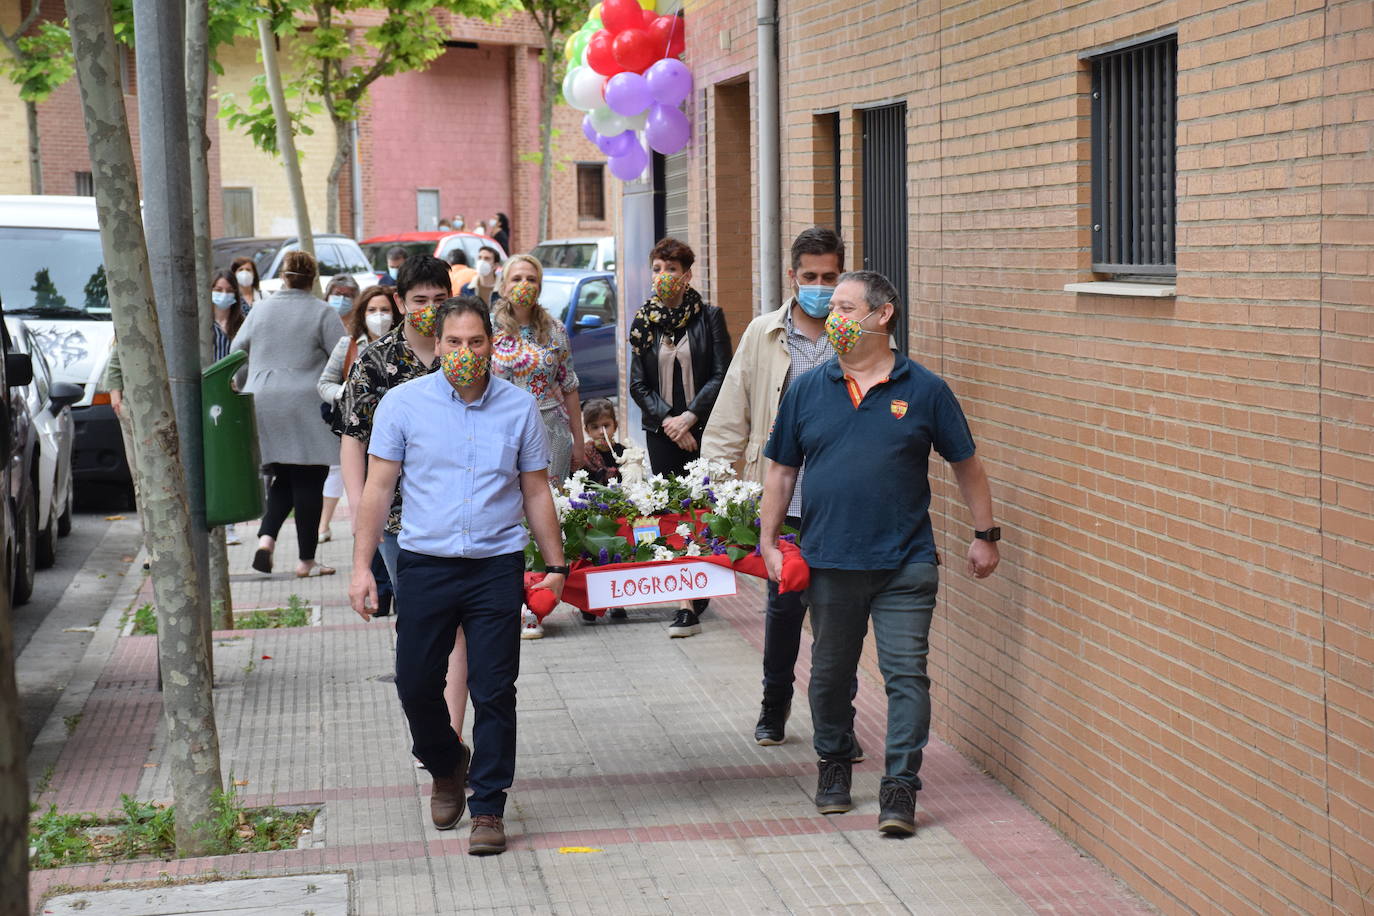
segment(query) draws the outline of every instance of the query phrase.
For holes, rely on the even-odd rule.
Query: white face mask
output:
[[[250,270],[238,270],[235,275],[240,288],[248,288],[253,285],[254,277],[254,273]]]
[[[491,262],[484,260],[479,260],[477,267],[478,274],[483,277],[489,277],[493,272],[494,266]]]
[[[392,327],[393,321],[392,317],[389,313],[383,312],[374,312],[366,315],[365,319],[365,323],[370,334],[374,337],[379,337],[387,332]]]
[[[234,305],[235,301],[235,295],[233,292],[221,291],[212,291],[211,298],[215,307],[222,310],[227,309]]]

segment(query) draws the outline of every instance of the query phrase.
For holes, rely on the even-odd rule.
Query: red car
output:
[[[447,254],[456,247],[461,247],[466,253],[469,266],[476,265],[478,251],[483,245],[497,250],[503,263],[508,255],[497,241],[485,235],[466,231],[432,232],[411,232],[377,236],[364,240],[360,244],[380,278],[387,273],[387,254],[394,246],[406,249],[408,257],[418,254],[432,254],[447,261]]]

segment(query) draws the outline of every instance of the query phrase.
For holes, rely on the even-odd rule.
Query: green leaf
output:
[[[629,545],[625,538],[616,535],[612,535],[599,532],[589,532],[585,539],[591,553],[596,554],[602,549],[606,549],[611,554],[620,553],[624,554],[629,552]]]
[[[707,513],[702,516],[702,521],[706,523],[714,537],[725,538],[729,536],[733,526],[732,522],[726,517],[712,513]]]
[[[740,525],[735,525],[731,530],[729,536],[729,540],[735,544],[744,545],[752,547],[758,544],[758,535],[757,530],[750,526]]]
[[[742,547],[730,546],[727,549],[727,554],[732,562],[738,562],[751,554],[751,550]]]

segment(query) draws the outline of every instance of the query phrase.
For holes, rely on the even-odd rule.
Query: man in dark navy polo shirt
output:
[[[819,773],[816,805],[823,815],[851,810],[851,690],[870,617],[889,704],[884,776],[880,788],[879,831],[904,837],[915,833],[915,798],[930,719],[928,639],[938,584],[937,557],[930,519],[929,458],[932,448],[950,463],[975,524],[967,561],[968,573],[980,579],[992,573],[999,560],[989,485],[961,407],[944,380],[889,347],[889,336],[899,309],[899,293],[885,277],[869,270],[844,273],[833,295],[825,329],[838,357],[797,379],[784,396],[764,455],[771,460],[765,477],[760,541],[771,579],[781,578],[781,556],[775,545],[802,464],[806,469],[802,491],[802,553],[811,568],[810,598],[814,641],[809,692]]]

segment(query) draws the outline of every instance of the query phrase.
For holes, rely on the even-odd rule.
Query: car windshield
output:
[[[566,279],[545,277],[542,286],[539,302],[556,321],[563,322],[575,285],[575,281]]]
[[[0,295],[7,313],[49,317],[110,319],[110,311],[100,238],[98,230],[0,227],[0,249],[6,254],[0,260]]]
[[[562,244],[550,244],[536,246],[531,253],[547,268],[588,269],[594,268],[598,245],[591,241],[590,243]]]

